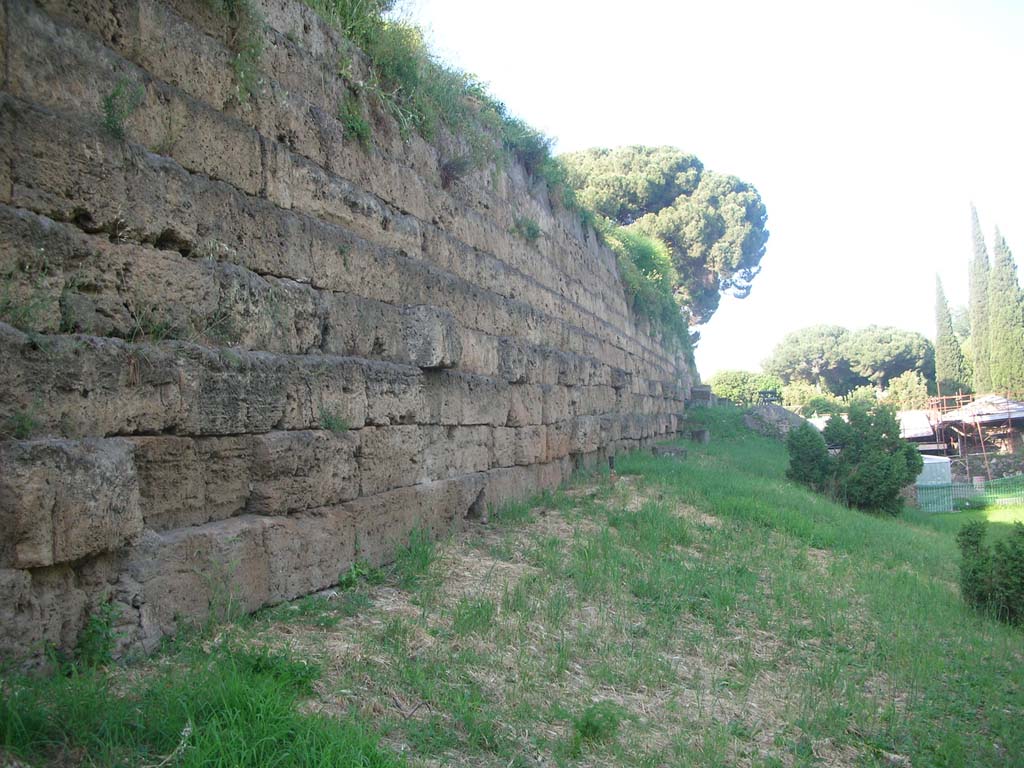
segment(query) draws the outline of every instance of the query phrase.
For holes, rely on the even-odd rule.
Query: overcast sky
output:
[[[736,175],[758,187],[768,210],[770,237],[762,269],[747,300],[726,300],[702,332],[696,360],[705,380],[718,369],[756,369],[785,333],[810,324],[831,323],[856,328],[875,323],[898,326],[934,336],[934,275],[939,272],[952,303],[966,303],[967,264],[971,253],[969,205],[975,202],[991,249],[991,231],[998,224],[1021,265],[1024,252],[1024,0],[862,0],[858,2],[734,0],[599,2],[521,0],[512,4],[461,0],[407,0],[404,12],[424,28],[440,57],[482,78],[513,113],[558,139],[557,152],[630,144],[673,145],[698,156],[708,169]]]

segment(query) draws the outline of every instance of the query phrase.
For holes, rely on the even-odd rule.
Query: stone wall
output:
[[[337,76],[340,55],[355,79],[365,70],[359,53],[296,0],[261,0],[263,46],[257,95],[239,97],[230,24],[201,0],[0,0],[0,313],[0,539],[0,656],[35,656],[49,643],[70,649],[89,615],[104,600],[116,603],[121,646],[148,649],[179,625],[231,607],[248,610],[325,588],[355,559],[384,564],[417,526],[440,534],[497,504],[560,484],[575,467],[675,432],[691,378],[682,357],[664,347],[628,309],[613,255],[519,167],[490,165],[443,184],[441,168],[463,150],[458,137],[404,138],[389,116],[375,110],[373,147],[361,148],[336,118],[346,87]],[[537,221],[543,234],[532,243],[514,233],[521,216]],[[122,123],[103,104],[135,102]]]

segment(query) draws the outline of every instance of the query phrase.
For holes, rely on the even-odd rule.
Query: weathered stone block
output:
[[[251,485],[251,440],[246,437],[219,437],[196,439],[185,437],[161,436],[128,438],[135,447],[135,454],[145,526],[160,531],[223,519],[242,513],[245,508]]]
[[[425,390],[423,377],[418,369],[380,363],[365,365],[364,372],[366,387],[366,424],[371,425],[384,425],[425,423],[427,411]]]
[[[430,423],[449,425],[478,425],[505,426],[508,415],[510,399],[508,386],[491,378],[450,371],[427,373],[424,379],[427,417]]]
[[[355,531],[349,510],[339,506],[312,510],[272,521],[265,531],[265,539],[269,568],[269,601],[274,602],[292,599],[336,584],[340,573],[355,561]]]
[[[361,432],[303,431],[286,431],[253,436],[252,443],[251,489],[245,507],[246,511],[253,514],[276,515],[334,505],[359,496],[360,476],[356,455],[359,450]]]
[[[460,362],[462,347],[456,323],[451,312],[433,306],[412,306],[402,309],[403,329],[403,341],[409,363],[425,369],[457,367]]]
[[[528,426],[516,430],[515,464],[520,465],[529,465],[545,461],[547,454],[547,428],[543,426]]]
[[[593,416],[579,416],[574,420],[570,443],[570,452],[587,454],[597,450],[600,445],[600,418]]]
[[[546,457],[547,461],[557,460],[571,453],[574,423],[571,419],[558,422],[547,425],[545,436],[547,448]]]
[[[480,495],[484,487],[484,474],[478,474],[452,480],[433,482],[399,489],[349,502],[346,506],[353,519],[357,544],[356,557],[378,566],[391,560],[397,548],[407,544],[412,530],[418,528],[436,536],[446,533],[461,522],[479,502]]]
[[[525,382],[527,373],[527,353],[524,345],[521,340],[515,338],[503,337],[499,339],[498,349],[499,361],[498,376],[505,381],[512,384]]]
[[[425,475],[427,479],[441,479],[452,478],[488,470],[492,464],[493,440],[491,431],[499,429],[486,426],[467,426],[463,427],[441,426],[424,427],[426,438],[424,453]]]
[[[462,353],[458,368],[464,372],[493,377],[498,376],[498,338],[476,330],[463,328],[460,332],[462,343]]]
[[[141,534],[143,523],[131,443],[120,439],[87,439],[79,441],[57,440],[7,441],[0,444],[0,516],[6,533],[0,546],[2,562],[18,568],[35,568],[68,562],[123,546]]]
[[[30,570],[0,569],[0,659],[7,661],[23,659],[31,654],[39,657],[45,652],[47,643],[63,649],[72,647],[84,625],[88,596],[77,584],[72,569],[66,565]]]
[[[325,423],[344,424],[351,428],[358,428],[367,422],[367,410],[368,388],[366,378],[368,366],[357,359],[325,355],[280,359],[279,364],[283,367],[287,381],[283,414],[275,426],[282,429],[302,429],[319,428]]]
[[[212,615],[220,619],[242,612],[251,612],[270,601],[270,564],[265,542],[265,532],[274,523],[272,518],[246,515],[164,533],[145,532],[139,544],[126,554],[125,575],[139,586],[140,630],[143,643],[148,646],[161,636],[175,633],[179,622],[200,623]]]
[[[424,449],[427,437],[422,426],[391,426],[375,428],[370,427],[360,430],[361,446],[359,457],[361,496],[369,496],[400,487],[413,485],[430,479],[425,464]]]

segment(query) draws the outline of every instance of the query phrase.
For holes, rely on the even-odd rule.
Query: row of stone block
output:
[[[397,425],[340,432],[325,430],[276,431],[260,434],[197,438],[164,435],[120,438],[9,440],[0,442],[0,519],[6,534],[0,545],[0,567],[34,568],[69,562],[119,548],[146,530],[163,531],[249,514],[275,517],[334,505],[401,488],[503,468],[557,462],[571,455],[589,454],[624,440],[648,439],[675,431],[675,417],[583,416],[547,426],[506,427]]]
[[[575,464],[565,460],[546,464],[493,470],[442,481],[425,483],[291,515],[271,517],[250,514],[169,531],[143,530],[123,546],[95,557],[30,569],[0,568],[0,658],[7,660],[42,654],[46,642],[64,648],[72,647],[90,612],[107,599],[113,602],[117,612],[116,630],[123,646],[152,650],[160,638],[188,624],[233,611],[249,611],[331,586],[356,559],[378,566],[389,561],[417,527],[436,537],[462,525],[467,516],[482,516],[486,507],[556,487],[568,477]]]
[[[189,435],[219,435],[318,428],[326,418],[342,420],[349,426],[408,424],[524,426],[558,422],[571,417],[610,413],[651,415],[681,413],[682,401],[661,395],[637,394],[607,386],[581,387],[524,384],[516,385],[487,377],[444,370],[433,370],[331,355],[293,356],[231,350],[215,350],[186,342],[173,341],[156,344],[134,344],[118,339],[83,336],[31,336],[0,322],[0,355],[6,364],[0,368],[0,424],[26,418],[35,433],[71,437],[166,433]]]
[[[26,308],[19,315],[21,329],[46,333],[73,332],[130,339],[153,336],[289,354],[320,352],[385,360],[427,368],[451,367],[512,382],[606,384],[631,387],[642,379],[589,359],[570,365],[571,356],[459,325],[449,311],[430,306],[395,306],[351,295],[322,290],[284,278],[264,277],[229,262],[183,257],[180,253],[132,243],[119,243],[28,212],[0,205],[0,270],[8,303]]]

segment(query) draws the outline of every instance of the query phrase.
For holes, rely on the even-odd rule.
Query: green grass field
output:
[[[490,521],[436,545],[416,535],[391,570],[348,570],[335,596],[308,598],[168,644],[166,651],[147,661],[43,679],[5,677],[0,715],[0,749],[27,765],[414,766],[634,765],[639,766],[1019,766],[1024,747],[1024,631],[995,622],[963,606],[958,591],[955,534],[962,522],[989,513],[998,527],[1022,516],[1021,509],[883,518],[847,510],[787,482],[784,447],[743,430],[737,412],[723,409],[701,414],[714,434],[711,445],[690,448],[687,461],[637,454],[620,458],[616,483],[605,476],[585,477],[563,491],[504,509]]]

